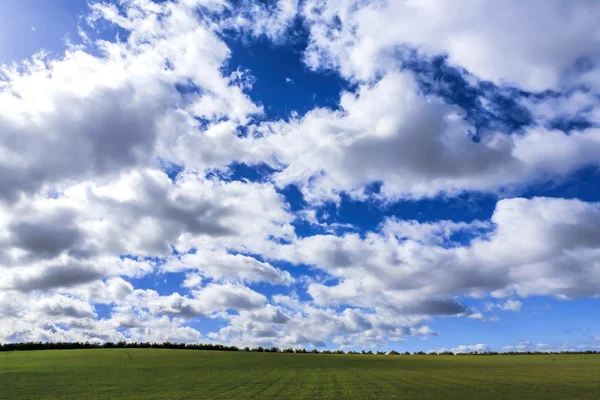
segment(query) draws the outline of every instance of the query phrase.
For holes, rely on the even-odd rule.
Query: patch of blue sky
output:
[[[324,107],[332,109],[337,109],[339,105],[339,94],[344,90],[348,89],[349,84],[335,72],[316,72],[309,69],[303,61],[303,53],[308,39],[305,34],[298,34],[295,39],[286,41],[285,45],[276,44],[264,37],[248,40],[243,36],[236,34],[224,38],[232,53],[226,68],[230,72],[238,70],[249,70],[255,79],[252,89],[248,91],[250,97],[255,103],[264,105],[266,119],[287,119],[293,115],[301,116],[316,107]]]
[[[137,289],[155,290],[160,295],[167,296],[177,292],[182,292],[182,284],[185,279],[185,274],[177,272],[164,272],[162,273],[148,274],[141,277],[129,278],[130,283]]]
[[[404,220],[414,220],[420,222],[435,222],[443,220],[458,222],[471,222],[475,220],[488,220],[491,216],[497,200],[496,196],[472,192],[468,192],[456,197],[450,198],[442,196],[419,200],[403,200],[390,203],[377,200],[356,200],[345,194],[341,194],[341,200],[339,204],[331,202],[326,204],[317,210],[317,216],[326,223],[349,224],[360,228],[360,231],[376,231],[382,222],[387,218],[394,217]]]
[[[265,163],[252,164],[248,164],[241,162],[233,162],[224,170],[213,170],[208,172],[206,176],[208,178],[218,178],[219,180],[228,182],[235,181],[258,182],[266,182],[270,180],[270,175],[277,171]]]
[[[180,173],[184,172],[184,166],[170,162],[169,160],[159,159],[158,162],[160,169],[165,173],[166,173],[169,178],[172,182],[175,182]]]
[[[198,342],[204,343],[213,342],[206,334],[213,332],[217,332],[221,329],[229,325],[228,321],[217,314],[212,316],[197,317],[186,321],[185,326],[188,326],[200,332],[204,337]]]
[[[68,0],[58,1],[36,0],[19,0],[1,2],[0,23],[0,63],[7,63],[18,62],[29,57],[43,49],[50,54],[59,54],[65,50],[65,38],[78,43],[78,27],[81,20],[81,16],[88,13],[88,5],[86,0]]]
[[[530,185],[520,196],[530,198],[538,196],[572,199],[577,199],[588,202],[596,202],[599,200],[600,188],[600,169],[596,166],[589,166],[581,169],[568,176],[538,183]]]
[[[97,303],[95,304],[94,305],[94,309],[98,315],[98,319],[102,319],[109,318],[112,312],[113,308],[113,304],[105,304]]]
[[[489,312],[484,311],[486,302],[502,303],[507,300],[488,298],[481,300],[466,299],[462,300],[468,308],[475,307],[486,317],[498,317],[499,321],[485,321],[470,319],[463,317],[437,317],[429,325],[433,330],[444,333],[439,336],[430,336],[425,342],[411,337],[404,345],[408,351],[424,351],[443,347],[448,349],[461,344],[466,345],[485,343],[493,350],[502,351],[503,346],[515,346],[520,342],[527,341],[532,343],[531,349],[535,350],[536,343],[550,344],[550,348],[559,348],[566,344],[570,347],[584,346],[589,349],[594,338],[600,334],[600,322],[589,317],[598,306],[600,299],[561,300],[545,296],[535,296],[519,299],[523,304],[520,312],[496,310]]]
[[[478,140],[482,130],[488,129],[505,131],[509,133],[518,132],[524,127],[533,124],[532,114],[517,100],[526,93],[518,89],[506,87],[501,88],[490,82],[481,82],[462,69],[454,67],[448,64],[446,55],[429,58],[420,57],[416,51],[405,51],[402,56],[403,67],[414,72],[421,89],[424,93],[438,96],[448,103],[461,107],[465,113],[465,119],[473,125],[476,131],[472,133],[474,140]]]

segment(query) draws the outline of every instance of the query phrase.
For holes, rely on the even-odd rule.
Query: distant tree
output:
[[[236,346],[228,346],[220,344],[204,344],[200,343],[192,344],[164,342],[163,343],[135,342],[121,341],[117,343],[109,342],[104,343],[76,342],[36,342],[8,343],[0,344],[0,351],[35,350],[58,350],[81,349],[122,348],[146,348],[169,349],[201,350],[222,351],[232,351],[290,353],[310,353],[305,349],[280,349],[276,347],[268,348],[259,347],[253,348],[245,347],[242,349]],[[461,355],[486,356],[502,354],[505,355],[545,355],[552,354],[556,355],[563,354],[574,354],[597,355],[599,351],[593,350],[569,351],[554,352],[542,351],[513,351],[500,353],[488,350],[484,352],[459,353],[455,354],[449,351],[440,352],[439,355]],[[343,350],[339,349],[334,351],[329,350],[325,350],[320,353],[324,354],[345,354]],[[347,354],[372,354],[374,352],[362,350],[362,352],[350,351]],[[423,351],[413,352],[414,355],[426,355]],[[401,354],[392,349],[388,354],[393,355]],[[312,354],[318,354],[320,350],[314,349],[309,352]],[[406,351],[403,355],[410,355],[410,352]],[[376,354],[384,354],[380,350]],[[436,353],[431,351],[430,356]]]
[[[387,354],[390,355],[400,355],[400,353],[394,350],[392,350]]]

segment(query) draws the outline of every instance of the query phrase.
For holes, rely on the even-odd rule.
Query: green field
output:
[[[488,356],[413,356],[284,354],[154,349],[100,349],[96,350],[22,351],[0,353],[0,398],[19,399],[505,399],[600,399],[600,355]]]

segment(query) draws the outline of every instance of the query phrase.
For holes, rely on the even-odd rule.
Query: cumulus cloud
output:
[[[522,306],[522,302],[515,300],[510,299],[503,303],[486,303],[485,306],[486,311],[492,311],[495,309],[497,309],[505,311],[520,311]]]
[[[600,211],[598,204],[572,200],[545,198],[524,199],[523,198],[499,200],[491,220],[495,228],[461,245],[445,246],[439,243],[414,241],[414,223],[403,225],[409,228],[407,234],[394,230],[367,234],[363,239],[354,233],[341,236],[321,235],[298,239],[294,244],[281,246],[273,256],[315,266],[326,271],[339,281],[335,284],[309,283],[308,292],[319,305],[350,305],[391,310],[403,314],[469,315],[473,318],[485,318],[479,313],[469,313],[456,297],[463,295],[478,297],[491,293],[498,297],[514,293],[520,296],[547,295],[564,298],[598,295],[599,270],[594,258],[600,246],[598,226]],[[508,299],[505,303],[492,306],[507,310],[519,310],[521,302]]]
[[[113,5],[98,3],[92,5],[92,22],[109,21],[129,31],[126,42],[95,41],[90,47],[73,46],[60,58],[53,59],[42,53],[21,66],[2,67],[0,91],[0,128],[4,134],[0,139],[2,199],[13,199],[21,193],[32,193],[43,187],[92,177],[96,179],[138,166],[154,164],[156,157],[173,155],[171,151],[191,143],[216,148],[219,141],[236,142],[235,125],[247,122],[251,115],[261,113],[262,109],[252,103],[235,79],[223,75],[221,68],[229,56],[229,48],[195,11],[198,5],[191,2],[164,3],[125,1],[120,11]],[[230,151],[197,154],[194,161],[201,167],[221,166],[230,163],[236,147],[232,146]],[[214,119],[229,118],[229,123],[214,125],[212,134],[200,135],[194,117]],[[199,94],[181,94],[176,85],[191,85]]]
[[[256,311],[243,311],[236,315],[227,316],[229,325],[210,335],[212,339],[238,345],[249,344],[258,346],[301,347],[325,347],[327,341],[331,339],[334,344],[344,348],[352,347],[373,348],[384,345],[388,340],[401,341],[408,336],[418,336],[437,335],[432,329],[424,324],[428,319],[421,316],[400,316],[385,312],[379,313],[368,312],[358,309],[346,309],[339,311],[325,307],[316,307],[287,296],[274,296],[275,305],[269,305],[264,309]]]
[[[426,56],[447,55],[450,62],[465,69],[481,79],[503,84],[515,85],[531,91],[541,91],[560,88],[564,77],[580,59],[588,57],[597,62],[599,33],[596,21],[600,13],[600,7],[596,2],[584,0],[566,3],[560,0],[541,0],[522,2],[515,0],[499,3],[492,0],[481,1],[463,0],[450,3],[440,0],[426,2],[410,1],[381,1],[347,0],[332,2],[321,0],[311,0],[304,3],[302,11],[310,27],[311,41],[306,53],[306,61],[312,68],[335,68],[348,78],[360,80],[370,80],[401,65],[403,50],[409,47]],[[536,21],[535,30],[531,25],[532,20]]]
[[[567,175],[584,166],[596,165],[600,155],[600,130],[591,128],[567,135],[562,131],[536,127],[527,130],[524,135],[507,135],[502,132],[488,132],[477,142],[470,137],[469,131],[474,129],[464,118],[464,111],[433,96],[424,96],[418,88],[413,75],[409,72],[391,72],[374,84],[360,85],[355,93],[343,93],[340,100],[340,110],[315,109],[298,119],[261,124],[257,129],[266,138],[259,143],[265,154],[271,154],[271,164],[280,170],[273,178],[278,185],[295,184],[300,187],[306,199],[317,203],[336,199],[341,191],[359,198],[364,197],[364,187],[373,182],[382,182],[381,196],[390,199],[431,197],[441,194],[452,196],[467,191],[499,192],[500,190]]]
[[[111,4],[94,3],[88,21],[96,29],[108,21],[128,31],[124,41],[93,41],[87,35],[84,45],[69,46],[64,54],[54,58],[42,53],[18,65],[2,66],[0,90],[0,124],[1,184],[0,291],[20,298],[24,292],[36,299],[34,305],[23,301],[23,307],[5,307],[8,297],[2,299],[2,318],[24,316],[21,322],[3,319],[2,326],[12,326],[0,334],[0,340],[123,340],[117,319],[130,328],[128,339],[199,340],[200,334],[176,318],[208,314],[217,309],[253,307],[265,303],[262,295],[235,284],[199,288],[191,298],[178,295],[154,298],[153,312],[168,314],[157,317],[139,307],[130,314],[120,313],[139,292],[123,277],[139,277],[157,271],[177,248],[184,253],[199,247],[212,261],[182,257],[177,263],[198,262],[192,269],[202,269],[204,276],[231,281],[267,281],[289,285],[293,280],[289,273],[246,256],[228,254],[228,250],[258,252],[266,240],[293,235],[292,220],[281,198],[270,185],[204,179],[204,172],[244,158],[242,150],[249,140],[238,137],[236,129],[263,112],[244,92],[251,88],[252,76],[245,70],[229,75],[222,69],[231,53],[208,20],[196,12],[199,6],[210,12],[224,9],[220,2],[188,1],[162,3],[126,1],[118,8]],[[185,164],[188,169],[174,181],[157,169],[159,159]],[[108,319],[96,319],[92,304],[111,304],[115,315]],[[70,330],[52,323],[59,318],[78,318],[79,322],[65,321]],[[36,323],[35,315],[45,315],[44,322]]]
[[[228,254],[224,252],[196,252],[192,254],[186,254],[169,263],[163,268],[169,271],[198,270],[202,275],[216,279],[239,279],[250,282],[258,282],[263,281],[275,284],[291,284],[294,280],[288,271],[282,271],[265,262],[261,262],[252,257],[246,256],[239,254]],[[191,286],[199,280],[194,279],[189,282]]]
[[[488,351],[490,350],[487,344],[476,344],[474,345],[460,345],[449,350],[453,352],[456,353],[479,352],[483,352]]]
[[[89,303],[64,296],[56,296],[54,297],[49,297],[41,299],[36,305],[36,309],[43,314],[50,316],[67,316],[75,318],[90,318],[96,315]]]
[[[157,262],[147,257],[159,257],[169,261],[161,267],[166,271],[196,269],[213,278],[253,281],[267,281],[286,285],[294,281],[289,273],[247,256],[227,254],[226,249],[259,251],[271,237],[285,238],[294,234],[290,224],[293,218],[271,185],[203,180],[193,174],[183,176],[174,183],[162,172],[154,170],[138,170],[123,175],[108,184],[102,185],[86,182],[66,188],[58,198],[36,197],[8,206],[0,207],[0,223],[5,229],[0,241],[4,244],[0,259],[7,269],[0,281],[0,287],[13,288],[26,291],[81,285],[104,277],[123,275],[140,276],[156,270]],[[172,259],[172,245],[184,252],[202,246],[201,252]]]
[[[217,285],[213,283],[207,286],[192,292],[193,296],[191,297],[182,296],[178,293],[174,293],[168,296],[160,296],[157,292],[150,290],[137,290],[132,293],[131,303],[138,307],[147,308],[154,314],[163,315],[179,315],[186,318],[190,318],[209,315],[214,312],[232,309],[240,310],[257,308],[265,304],[266,298],[262,295],[246,287],[229,284]]]

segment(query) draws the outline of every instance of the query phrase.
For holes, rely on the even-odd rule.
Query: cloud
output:
[[[487,344],[476,344],[474,345],[460,345],[449,350],[453,352],[456,353],[479,352],[483,352],[488,351],[490,350]]]
[[[488,317],[477,311],[470,314],[468,314],[467,318],[469,319],[482,321],[489,322],[495,322],[499,321],[499,317],[495,316]]]
[[[213,181],[201,179],[193,174],[184,174],[174,183],[164,173],[156,170],[136,170],[122,175],[110,183],[98,185],[89,181],[65,188],[58,198],[37,197],[0,207],[0,226],[4,227],[0,241],[4,247],[0,255],[0,264],[7,269],[0,281],[0,286],[25,291],[77,286],[110,276],[142,276],[155,270],[158,265],[157,260],[147,258],[157,257],[166,261],[159,266],[165,271],[200,270],[204,276],[219,279],[254,281],[266,281],[279,284],[289,284],[294,281],[290,274],[249,256],[228,254],[226,249],[261,252],[272,237],[281,238],[293,237],[293,230],[290,224],[293,218],[286,210],[281,198],[270,184]],[[178,258],[172,256],[172,245],[184,253],[199,247],[197,254],[185,254]]]
[[[90,265],[68,265],[63,265],[49,266],[38,272],[29,271],[24,271],[20,273],[13,273],[3,280],[9,282],[7,286],[24,292],[36,290],[44,290],[49,288],[62,287],[70,287],[96,280],[103,276],[103,271],[95,268]]]
[[[89,303],[64,296],[56,296],[41,299],[36,305],[37,310],[47,316],[66,316],[76,318],[91,318],[97,316]]]
[[[541,91],[560,88],[565,74],[583,57],[597,58],[598,28],[596,21],[600,12],[600,6],[592,1],[580,1],[568,5],[559,0],[522,2],[513,0],[500,4],[492,0],[481,1],[461,0],[450,4],[442,0],[428,2],[398,1],[377,2],[357,0],[330,2],[322,0],[309,0],[303,6],[303,13],[310,30],[310,44],[305,55],[308,65],[314,68],[334,68],[350,79],[370,80],[400,66],[405,48],[415,49],[424,56],[446,55],[451,63],[465,69],[481,79],[501,84],[515,85],[529,91]],[[536,19],[536,30],[531,29],[531,19]]]
[[[124,2],[120,12],[114,5],[99,3],[91,5],[93,12],[90,22],[109,21],[129,31],[126,42],[95,41],[88,46],[71,46],[63,56],[53,59],[44,54],[37,55],[20,66],[2,67],[0,91],[0,128],[3,134],[0,140],[0,152],[3,156],[0,163],[2,198],[13,201],[20,193],[34,193],[41,188],[75,180],[106,177],[135,167],[152,165],[157,157],[170,155],[168,150],[193,140],[208,142],[223,139],[199,136],[193,117],[228,118],[230,127],[225,133],[234,142],[236,124],[247,122],[251,115],[262,112],[230,77],[222,75],[222,68],[230,53],[224,42],[204,22],[190,2],[156,4],[149,2]],[[199,163],[219,166],[232,162],[215,154]],[[181,93],[178,85],[191,85],[197,92]]]
[[[292,347],[325,347],[327,341],[332,338],[333,343],[345,348],[372,348],[384,345],[388,340],[401,341],[408,336],[437,335],[434,331],[424,324],[425,318],[416,316],[402,317],[389,313],[371,313],[356,309],[347,309],[340,311],[324,307],[316,307],[286,296],[275,296],[275,305],[269,305],[264,310],[250,311],[242,311],[237,315],[224,316],[229,321],[229,325],[208,336],[221,342],[239,345]]]
[[[472,140],[468,132],[475,128],[464,120],[464,111],[456,106],[449,105],[432,95],[424,96],[418,88],[412,72],[389,72],[378,83],[359,85],[355,93],[343,93],[340,100],[340,110],[314,109],[301,118],[288,121],[266,122],[255,128],[265,138],[255,143],[265,155],[271,154],[271,160],[264,158],[278,171],[273,178],[279,186],[294,184],[300,187],[306,200],[318,204],[328,200],[338,201],[339,193],[345,192],[356,198],[365,198],[364,188],[372,182],[382,182],[380,197],[388,199],[433,197],[437,195],[455,196],[466,191],[496,192],[567,175],[584,166],[596,165],[600,155],[600,130],[591,128],[567,135],[561,131],[535,127],[526,130],[523,135],[507,135],[501,132],[486,132],[479,141]]]
[[[467,345],[460,345],[453,348],[448,349],[444,348],[439,348],[431,351],[439,353],[450,351],[456,354],[464,353],[479,352],[485,352],[491,350],[489,346],[485,344],[481,344]],[[509,345],[504,347],[510,347]]]
[[[252,257],[246,256],[239,254],[228,254],[224,252],[197,252],[193,254],[186,254],[168,263],[162,268],[169,271],[196,270],[200,271],[202,275],[216,279],[237,279],[249,282],[268,282],[274,284],[291,284],[294,280],[288,271],[282,271],[265,262],[261,262]]]
[[[307,291],[320,306],[347,305],[389,310],[402,314],[468,315],[456,296],[506,295],[512,293],[522,296],[543,295],[564,298],[596,296],[600,274],[594,259],[600,248],[600,224],[600,209],[598,204],[572,200],[545,198],[524,199],[516,198],[499,200],[491,219],[494,229],[474,238],[465,244],[447,247],[434,242],[421,243],[414,240],[415,224],[398,225],[410,228],[407,234],[394,230],[366,234],[364,238],[354,234],[346,234],[340,237],[332,235],[320,235],[297,239],[293,244],[280,246],[271,257],[314,266],[327,272],[336,280],[334,284],[310,283]],[[518,310],[521,302],[509,300],[497,307],[508,310]]]
[[[153,314],[162,315],[179,315],[185,318],[191,318],[208,315],[214,312],[232,309],[241,310],[258,308],[266,303],[266,298],[262,295],[246,287],[229,284],[209,284],[208,286],[199,289],[192,292],[193,298],[182,296],[178,293],[174,293],[168,296],[159,296],[156,291],[146,290],[147,291],[139,290],[133,292],[132,296],[134,296],[133,303],[139,307],[148,308]]]
[[[287,38],[287,33],[291,28],[298,13],[298,7],[300,2],[297,0],[278,0],[274,2],[260,3],[249,0],[243,0],[238,3],[238,8],[234,11],[236,17],[231,20],[225,22],[225,26],[230,27],[257,37],[265,36],[276,43],[284,42]]]
[[[512,300],[508,300],[504,303],[486,303],[485,306],[486,311],[492,311],[495,309],[499,309],[505,311],[520,311],[523,304],[519,301],[510,299]]]

